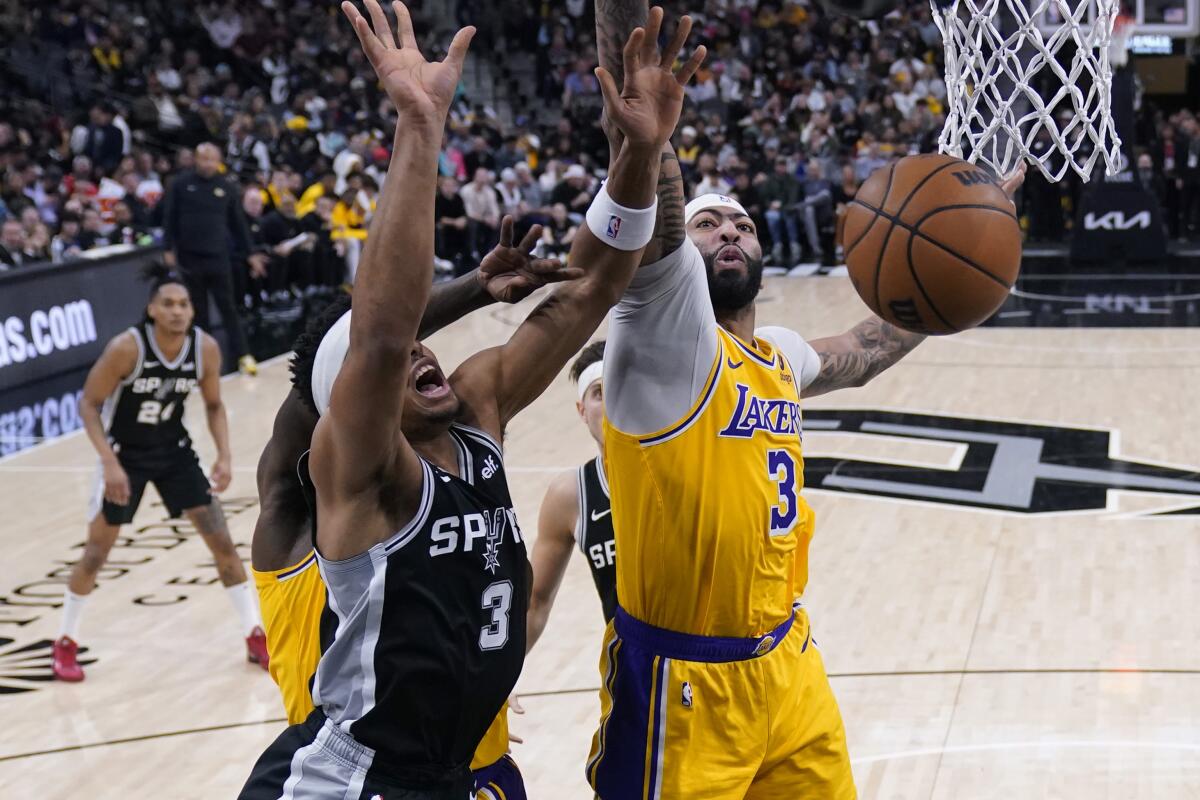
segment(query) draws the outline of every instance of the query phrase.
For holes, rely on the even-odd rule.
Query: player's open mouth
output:
[[[747,263],[745,255],[740,248],[735,245],[727,245],[718,252],[716,262],[721,265],[728,266],[742,266]]]
[[[418,393],[427,398],[440,398],[449,393],[450,387],[437,367],[428,363],[418,367],[414,373],[414,385]]]

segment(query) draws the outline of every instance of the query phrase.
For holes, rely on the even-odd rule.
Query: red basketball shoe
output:
[[[248,637],[246,637],[247,655],[247,660],[252,663],[255,663],[261,666],[263,670],[268,670],[269,664],[269,657],[265,633],[261,627],[256,626]]]
[[[63,636],[53,643],[53,663],[52,667],[54,676],[59,680],[67,682],[79,682],[85,679],[84,672],[77,662],[78,644],[69,637]]]

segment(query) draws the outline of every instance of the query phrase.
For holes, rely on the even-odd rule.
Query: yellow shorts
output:
[[[290,726],[303,722],[313,709],[310,682],[321,654],[319,628],[320,618],[326,602],[326,592],[318,567],[315,551],[311,551],[299,563],[285,569],[267,572],[252,571],[259,595],[260,607],[266,633],[269,658],[269,673],[281,691]]]
[[[631,619],[622,609],[606,631],[601,662],[601,725],[594,738],[587,769],[587,779],[601,800],[643,800],[697,798],[708,800],[793,800],[800,798],[847,800],[856,797],[841,718],[819,652],[812,642],[806,613],[800,608],[785,635],[746,640],[695,636],[662,630]]]
[[[266,572],[252,570],[258,591],[270,657],[269,671],[280,690],[290,725],[302,723],[313,709],[310,683],[321,655],[319,627],[326,600],[326,590],[318,568],[316,554],[314,550],[297,564],[281,570]],[[470,768],[476,770],[496,764],[508,752],[507,702],[479,744]]]

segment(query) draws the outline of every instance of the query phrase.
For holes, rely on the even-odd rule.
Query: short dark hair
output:
[[[572,365],[569,373],[572,382],[578,383],[581,375],[592,364],[602,361],[605,347],[605,340],[598,340],[584,347]]]
[[[306,407],[315,414],[319,414],[312,393],[312,374],[317,353],[320,344],[325,335],[332,327],[351,307],[351,296],[343,293],[309,321],[303,333],[298,337],[293,346],[293,354],[290,364],[293,387]]]
[[[174,284],[182,286],[188,293],[189,300],[192,300],[190,290],[180,273],[168,267],[160,261],[156,260],[148,263],[141,271],[141,277],[150,283],[148,302],[153,301],[163,286]],[[141,325],[152,325],[153,321],[147,308],[143,313]]]
[[[164,285],[177,284],[187,289],[187,284],[180,273],[168,267],[160,261],[155,260],[148,263],[141,271],[142,278],[150,284],[149,298],[153,299]]]

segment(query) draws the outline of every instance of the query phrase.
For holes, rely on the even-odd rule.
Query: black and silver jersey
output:
[[[152,323],[128,329],[138,344],[138,360],[133,372],[123,380],[105,404],[102,415],[108,437],[120,451],[157,451],[190,447],[191,441],[183,420],[185,404],[189,394],[198,385],[202,371],[202,333],[197,327],[188,335],[181,350],[172,361],[164,357],[155,339]]]
[[[602,604],[605,621],[612,621],[617,603],[615,560],[615,543],[608,485],[601,458],[597,457],[578,468],[578,492],[579,502],[578,519],[575,530],[575,539],[580,549],[587,559],[589,568]]]
[[[423,460],[423,491],[418,513],[408,525],[366,552],[339,562],[318,557],[328,596],[322,632],[334,631],[332,641],[324,641],[312,698],[336,724],[416,781],[436,778],[466,765],[514,686],[524,661],[530,575],[525,546],[514,512],[498,444],[484,432],[456,424],[450,430],[460,453],[458,474],[451,474]]]

